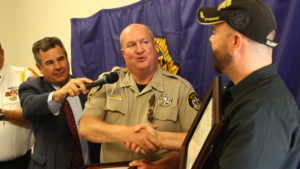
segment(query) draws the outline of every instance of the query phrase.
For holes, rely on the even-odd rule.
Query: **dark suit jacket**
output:
[[[74,144],[71,132],[68,127],[67,120],[63,111],[58,115],[53,115],[48,108],[47,100],[50,93],[55,90],[50,83],[48,83],[43,77],[39,77],[32,80],[22,83],[19,88],[19,95],[21,100],[21,104],[23,111],[23,115],[27,120],[31,121],[33,128],[35,137],[34,152],[31,159],[28,169],[68,169],[71,161],[73,150]],[[89,144],[90,152],[93,152],[90,156],[91,161],[94,163],[99,161],[99,148],[94,144]],[[87,98],[86,95],[80,95],[80,100],[83,107],[85,102]]]

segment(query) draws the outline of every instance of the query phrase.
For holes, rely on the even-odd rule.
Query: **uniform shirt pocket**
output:
[[[168,131],[177,131],[178,127],[178,107],[174,105],[175,106],[171,106],[165,107],[157,105],[153,114],[154,118],[153,123],[159,127],[159,130]]]
[[[106,104],[105,115],[104,120],[107,122],[117,124],[123,124],[120,122],[124,121],[125,115],[126,117],[127,111],[126,104],[124,102],[121,98],[112,97],[108,97],[107,100]]]

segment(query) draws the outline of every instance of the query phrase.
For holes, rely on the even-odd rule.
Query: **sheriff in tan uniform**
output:
[[[196,114],[200,107],[200,101],[191,84],[179,76],[172,74],[159,68],[158,68],[149,84],[140,92],[136,84],[127,68],[121,68],[118,70],[119,74],[119,81],[113,84],[107,84],[101,89],[97,87],[93,88],[89,95],[89,99],[85,107],[83,114],[86,115],[93,115],[108,123],[115,124],[132,126],[143,123],[152,123],[158,127],[157,129],[161,131],[180,132],[187,132]],[[115,142],[111,143],[102,143],[101,156],[101,163],[108,162],[129,161],[137,159],[157,160],[170,151],[168,150],[160,150],[154,154],[148,155],[137,154],[127,149],[120,142]]]
[[[0,150],[0,162],[10,161],[19,157],[23,155],[29,151],[33,144],[34,140],[33,132],[31,126],[32,125],[19,125],[5,120],[0,122],[0,144],[1,142]],[[0,106],[1,110],[12,110],[21,109],[20,102],[18,95],[18,89],[20,84],[26,80],[34,77],[32,72],[28,68],[18,67],[8,65],[4,65],[0,72]]]

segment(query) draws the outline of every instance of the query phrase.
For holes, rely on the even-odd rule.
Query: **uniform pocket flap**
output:
[[[108,97],[107,99],[106,106],[106,110],[112,112],[119,112],[123,114],[127,114],[126,113],[127,108],[122,99],[123,98],[115,97]]]
[[[154,115],[154,118],[161,120],[167,120],[176,122],[178,117],[178,111],[177,106],[173,106],[167,107],[157,106],[155,111],[153,115]]]

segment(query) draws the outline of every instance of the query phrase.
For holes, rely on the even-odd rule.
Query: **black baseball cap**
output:
[[[198,9],[197,16],[199,22],[204,25],[210,25],[219,23],[223,22],[227,22],[230,26],[250,39],[255,41],[266,45],[271,47],[275,47],[279,44],[277,42],[267,39],[267,37],[272,31],[277,29],[276,21],[271,9],[264,3],[259,0],[226,0],[217,7],[201,7]]]

